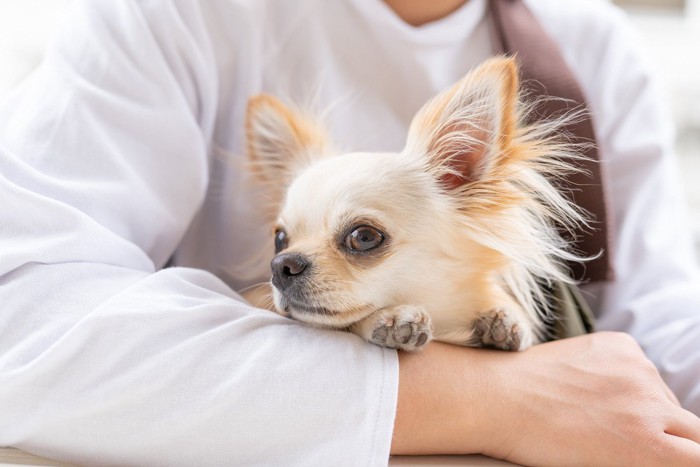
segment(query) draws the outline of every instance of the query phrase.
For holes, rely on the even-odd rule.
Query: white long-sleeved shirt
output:
[[[117,2],[82,2],[76,7],[40,68],[0,106],[0,443],[76,463],[146,464],[379,465],[387,462],[398,386],[396,352],[371,345],[348,333],[316,330],[247,305],[234,291],[268,278],[272,246],[240,166],[244,158],[243,117],[248,96],[264,91],[324,110],[328,129],[339,146],[348,150],[401,150],[412,114],[428,99],[492,53],[485,0],[471,0],[445,19],[417,28],[406,25],[381,0],[211,0],[206,2],[121,0]],[[532,0],[527,3],[560,47],[592,106],[603,162],[608,167],[615,232],[616,281],[584,286],[601,328],[632,332],[686,407],[700,414],[700,291],[671,144],[673,129],[624,17],[603,1]],[[163,269],[170,257],[177,267]]]

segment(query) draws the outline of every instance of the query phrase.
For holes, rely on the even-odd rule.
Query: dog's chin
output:
[[[350,309],[338,310],[332,308],[293,301],[287,298],[273,287],[274,293],[274,300],[275,306],[279,313],[283,315],[299,321],[321,327],[336,329],[343,329],[359,321],[369,315],[374,311],[371,307],[359,306]]]

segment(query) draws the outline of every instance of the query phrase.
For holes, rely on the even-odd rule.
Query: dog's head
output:
[[[530,199],[517,184],[529,183],[522,178],[540,176],[525,165],[537,161],[542,149],[519,133],[518,73],[513,60],[493,58],[423,106],[411,122],[406,148],[400,153],[335,153],[320,126],[270,96],[260,95],[250,101],[247,118],[248,150],[251,170],[261,184],[276,219],[273,230],[276,255],[271,264],[275,306],[295,319],[332,327],[346,327],[378,309],[393,305],[427,303],[445,293],[444,282],[453,282],[455,287],[476,287],[494,280],[493,273],[508,264],[514,254],[505,250],[531,248],[533,244],[508,237],[534,234],[528,230],[529,217],[550,215],[536,203],[524,210]],[[559,196],[548,192],[544,196]]]

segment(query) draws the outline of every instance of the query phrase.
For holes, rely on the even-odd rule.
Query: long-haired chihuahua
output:
[[[544,340],[551,307],[546,286],[557,281],[572,282],[564,263],[578,259],[560,233],[587,222],[583,215],[551,183],[573,169],[576,152],[557,132],[558,122],[528,123],[528,107],[520,96],[518,70],[513,58],[493,58],[426,103],[412,119],[405,148],[399,153],[336,153],[318,123],[265,94],[250,100],[247,116],[248,155],[253,179],[260,184],[276,220],[269,230],[277,253],[271,263],[271,293],[276,311],[290,318],[328,328],[347,329],[378,345],[407,350],[418,350],[433,339],[456,344],[519,351]]]

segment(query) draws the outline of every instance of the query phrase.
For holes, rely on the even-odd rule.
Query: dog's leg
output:
[[[409,351],[414,351],[423,348],[432,338],[433,327],[430,316],[423,307],[407,305],[392,307],[379,310],[353,325],[351,329],[354,333],[377,345]]]
[[[495,309],[480,315],[474,320],[473,325],[472,336],[466,345],[512,351],[522,350],[534,344],[536,340],[532,329],[529,322],[522,320],[517,320],[516,313],[509,312],[507,309]]]

